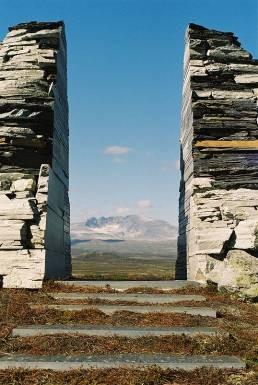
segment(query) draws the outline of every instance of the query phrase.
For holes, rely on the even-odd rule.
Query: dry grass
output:
[[[47,304],[61,304],[65,303],[71,305],[85,305],[89,306],[108,305],[113,305],[136,306],[154,306],[158,305],[160,307],[180,306],[201,307],[206,307],[207,303],[204,301],[178,301],[163,303],[155,303],[155,301],[151,302],[145,301],[147,302],[138,302],[137,300],[133,301],[129,300],[116,299],[94,298],[71,299],[67,298],[58,298],[54,299],[51,295],[45,295],[38,299],[35,305],[39,306]],[[96,296],[99,294],[97,292]]]
[[[69,293],[74,292],[78,292],[99,293],[114,293],[119,291],[113,289],[107,285],[105,287],[101,288],[94,286],[94,283],[90,286],[81,287],[73,285],[67,285],[51,281],[45,283],[42,289],[42,292],[69,292]]]
[[[251,339],[242,338],[238,338],[231,336],[199,336],[195,337],[183,336],[143,337],[135,339],[124,337],[105,337],[74,335],[58,335],[54,336],[44,336],[20,338],[19,337],[11,338],[3,338],[0,343],[0,354],[13,353],[39,355],[78,354],[93,354],[144,353],[164,353],[194,355],[207,355],[237,355],[247,359],[253,360],[257,352],[257,347],[255,348]]]
[[[60,312],[56,310],[47,310],[42,308],[33,310],[29,308],[28,303],[45,303],[51,300],[46,293],[50,291],[69,291],[103,292],[101,288],[85,288],[81,289],[49,283],[41,291],[17,290],[0,290],[0,354],[19,353],[35,354],[39,355],[48,354],[71,354],[134,353],[149,352],[181,354],[230,354],[242,357],[248,362],[249,371],[223,371],[208,369],[197,370],[190,373],[179,371],[163,371],[157,368],[145,370],[90,370],[72,371],[68,373],[57,373],[49,371],[22,371],[18,370],[0,371],[0,385],[59,385],[63,384],[80,385],[206,385],[253,385],[258,384],[257,372],[258,342],[258,335],[254,328],[258,326],[258,310],[256,305],[239,300],[236,296],[225,293],[218,293],[212,288],[190,288],[170,291],[171,293],[194,294],[206,295],[207,303],[198,303],[199,306],[210,306],[219,308],[220,318],[216,319],[205,317],[180,314],[163,314],[159,313],[145,314],[138,314],[124,311],[115,313],[111,316],[106,315],[99,311],[92,309],[79,312]],[[229,337],[194,337],[182,336],[160,337],[143,337],[136,340],[123,337],[115,337],[111,338],[61,335],[45,337],[21,338],[14,338],[10,336],[11,329],[17,325],[40,324],[71,324],[71,323],[99,325],[130,326],[218,326],[230,332]],[[140,289],[141,292],[160,292],[160,290],[144,290]],[[104,292],[115,292],[109,288],[105,288]],[[136,292],[135,288],[126,292]]]
[[[51,371],[22,371],[18,370],[0,371],[0,381],[1,385],[77,385],[256,385],[258,382],[258,375],[253,371],[241,372],[243,371],[229,370],[225,371],[213,369],[200,369],[190,372],[168,370],[164,370],[154,367],[147,370],[134,370],[120,369],[98,370],[80,370],[56,373]]]

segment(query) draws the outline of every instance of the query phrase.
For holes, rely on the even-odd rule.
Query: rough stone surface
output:
[[[64,26],[63,22],[39,23],[34,22],[21,24],[10,28],[0,47],[0,219],[0,276],[3,287],[14,287],[37,288],[41,286],[44,278],[66,278],[70,273],[69,203],[68,194],[68,109],[66,83],[66,46]]]
[[[225,286],[231,289],[258,296],[258,244],[257,240],[258,228],[258,138],[257,101],[258,61],[242,48],[234,34],[210,30],[191,23],[187,30],[184,66],[185,72],[183,96],[181,140],[181,175],[179,209],[179,224],[177,278],[186,278],[204,283],[211,280],[220,287]]]
[[[207,317],[211,317],[216,318],[217,314],[217,310],[207,307],[169,306],[164,306],[152,305],[148,306],[118,305],[97,305],[75,304],[36,304],[32,304],[29,306],[33,309],[54,309],[62,311],[80,311],[94,308],[104,313],[109,315],[119,311],[127,311],[144,314],[149,313],[178,313],[195,315],[199,315]]]
[[[0,370],[17,368],[28,369],[41,369],[63,371],[74,369],[105,368],[111,368],[132,367],[141,368],[156,365],[163,369],[174,369],[193,370],[202,367],[213,367],[223,369],[228,369],[232,368],[237,369],[245,369],[245,363],[240,359],[236,357],[226,356],[187,356],[159,354],[126,354],[112,355],[75,356],[37,356],[11,355],[0,358]]]
[[[116,336],[121,336],[131,338],[135,338],[147,336],[157,336],[180,335],[187,335],[191,336],[202,335],[225,335],[229,334],[214,327],[182,327],[160,328],[146,327],[142,328],[136,327],[121,327],[99,326],[86,325],[84,326],[73,325],[69,326],[61,325],[34,325],[30,326],[15,327],[12,332],[12,336],[17,337],[30,337],[42,335],[46,335],[67,334],[72,335],[76,334],[92,336],[101,336],[105,337]]]

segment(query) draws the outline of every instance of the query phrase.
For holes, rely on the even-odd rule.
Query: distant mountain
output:
[[[126,216],[99,217],[99,218],[94,217],[87,219],[85,223],[76,223],[71,225],[71,233],[72,243],[76,243],[85,242],[93,240],[111,241],[139,240],[142,241],[160,241],[175,240],[177,235],[177,228],[166,221],[141,217],[137,215],[130,215]]]

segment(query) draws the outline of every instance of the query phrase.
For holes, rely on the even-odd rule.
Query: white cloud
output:
[[[150,200],[139,200],[137,203],[137,208],[142,209],[146,209],[152,207],[152,204]]]
[[[106,148],[105,147],[104,154],[107,155],[115,156],[118,155],[124,155],[129,153],[132,149],[130,147],[120,146],[110,146]]]
[[[119,215],[124,215],[129,213],[130,209],[126,207],[120,207],[116,209],[116,213]]]

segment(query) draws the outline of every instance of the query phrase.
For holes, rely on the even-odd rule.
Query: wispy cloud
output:
[[[105,148],[104,153],[106,155],[114,156],[121,155],[125,155],[129,153],[129,152],[133,150],[129,147],[121,146],[110,146]]]
[[[130,208],[126,207],[120,207],[116,209],[116,213],[119,215],[124,215],[129,213],[130,212]]]
[[[151,208],[152,206],[152,204],[150,200],[140,200],[138,201],[137,202],[137,208],[140,209],[144,209]]]

